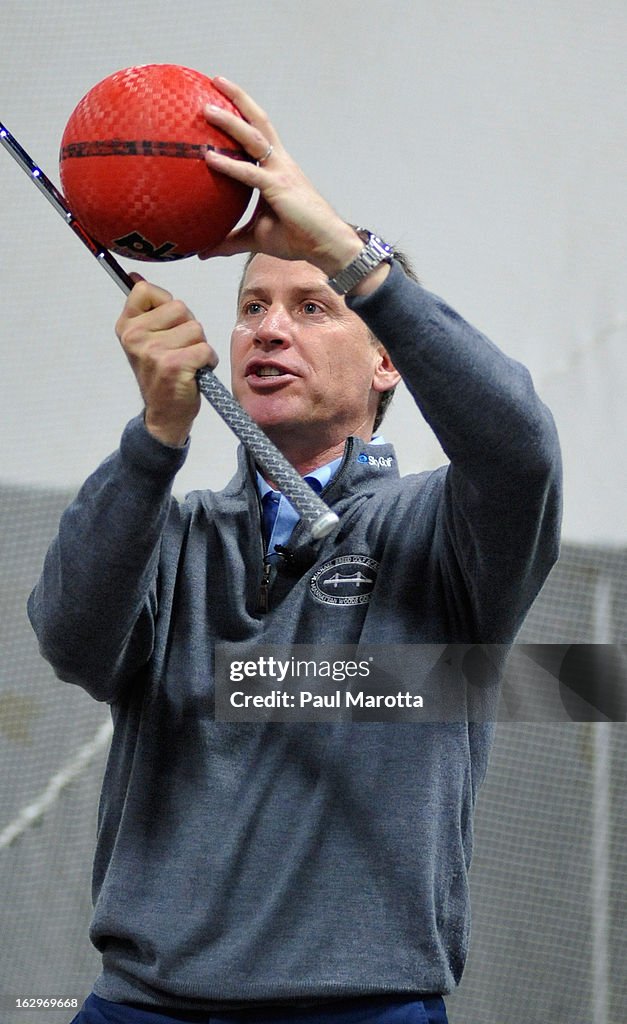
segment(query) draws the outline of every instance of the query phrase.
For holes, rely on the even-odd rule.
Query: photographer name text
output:
[[[423,699],[420,695],[399,691],[395,694],[376,694],[359,691],[354,692],[338,690],[329,694],[318,694],[308,691],[301,691],[296,694],[276,689],[264,695],[246,693],[242,691],[235,691],[230,696],[230,706],[236,709],[264,708],[275,709],[348,709],[353,708],[376,709],[382,708],[393,709],[410,708],[419,709],[423,707]]]

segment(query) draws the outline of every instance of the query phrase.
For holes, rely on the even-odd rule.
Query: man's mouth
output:
[[[249,362],[245,369],[245,376],[249,383],[265,381],[275,381],[282,378],[286,380],[292,379],[295,375],[290,369],[280,364],[273,361],[265,361],[261,359],[254,359]]]
[[[283,376],[285,372],[277,367],[269,366],[264,367],[259,367],[254,371],[254,375],[258,377],[272,377]]]

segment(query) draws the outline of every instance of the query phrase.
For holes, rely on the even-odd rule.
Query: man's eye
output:
[[[316,313],[321,312],[321,307],[316,303],[312,301],[304,303],[303,308],[304,312],[310,315]]]
[[[262,310],[262,306],[259,302],[251,301],[246,304],[244,308],[244,312],[249,315],[259,315]]]

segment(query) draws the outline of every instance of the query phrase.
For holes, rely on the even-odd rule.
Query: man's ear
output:
[[[374,370],[372,387],[375,391],[384,392],[392,389],[400,382],[401,378],[400,374],[396,369],[386,349],[380,344],[377,349],[378,359]]]

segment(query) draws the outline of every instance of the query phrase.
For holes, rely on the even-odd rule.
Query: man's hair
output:
[[[381,393],[373,426],[373,436],[377,432],[392,401],[396,388],[396,384],[394,387]],[[393,246],[393,254],[395,262],[399,264],[406,276],[417,283],[420,283],[418,276],[408,256],[402,251]],[[374,334],[370,332],[374,344],[379,344],[378,340]]]
[[[373,426],[373,436],[377,432],[390,405],[396,389],[396,384],[393,388],[381,393]],[[403,251],[393,247],[393,258],[401,267],[406,276],[417,283],[421,283],[409,258]],[[253,252],[247,255],[239,282],[237,297],[239,302],[247,270],[257,253]],[[374,345],[380,344],[375,335],[369,330],[371,340]]]

